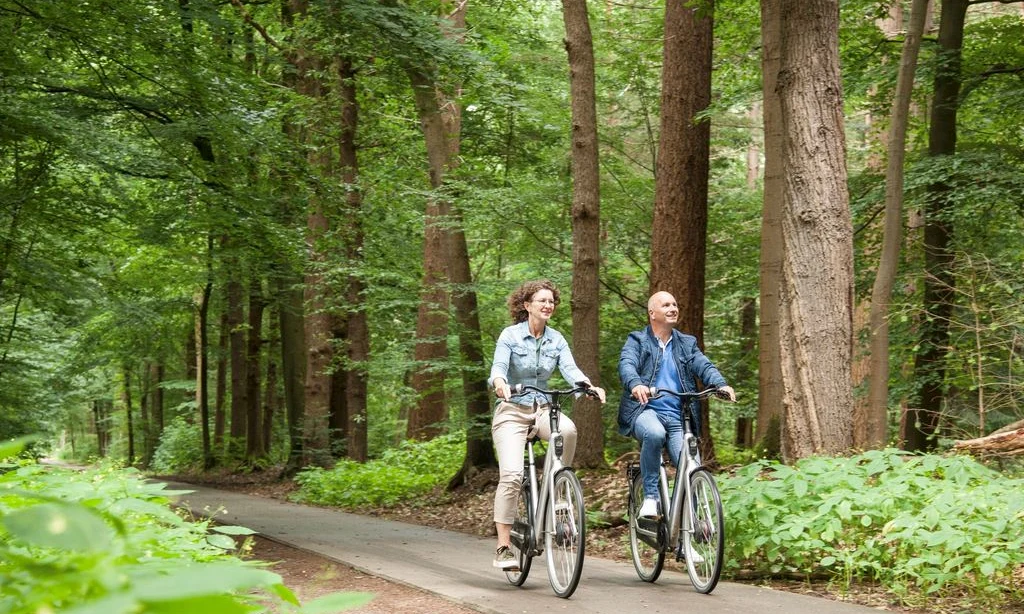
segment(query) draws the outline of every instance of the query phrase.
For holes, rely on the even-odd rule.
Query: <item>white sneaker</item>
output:
[[[688,556],[691,562],[695,565],[701,565],[705,563],[705,559],[697,552],[691,549],[688,553],[687,557]]]
[[[659,501],[653,498],[645,498],[638,513],[638,516],[644,518],[656,518],[660,515],[658,511]]]

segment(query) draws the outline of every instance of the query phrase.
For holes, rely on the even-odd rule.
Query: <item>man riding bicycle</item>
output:
[[[668,394],[651,400],[651,387],[681,392],[696,392],[698,380],[706,386],[719,387],[720,393],[735,401],[735,393],[715,366],[699,349],[696,338],[674,330],[680,313],[675,299],[669,292],[659,291],[650,297],[648,303],[649,327],[629,333],[621,352],[618,368],[623,391],[618,414],[619,432],[641,442],[640,464],[644,488],[644,500],[638,515],[642,517],[655,518],[661,514],[658,490],[659,470],[662,460],[662,448],[668,443],[669,457],[673,463],[678,459],[682,445],[681,400]],[[690,406],[695,430],[699,433],[699,414]]]

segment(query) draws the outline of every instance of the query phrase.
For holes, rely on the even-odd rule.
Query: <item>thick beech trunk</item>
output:
[[[600,384],[599,341],[600,191],[599,160],[596,103],[595,64],[592,38],[585,0],[562,0],[566,34],[565,45],[568,55],[572,116],[571,145],[573,192],[572,204],[573,260],[572,294],[573,354],[579,367],[596,385]],[[600,403],[589,397],[581,397],[574,402],[573,417],[578,429],[578,442],[575,463],[578,467],[603,467],[604,430],[602,424]]]
[[[779,442],[783,402],[783,396],[780,347],[782,343],[790,343],[791,339],[782,339],[780,335],[780,295],[782,280],[782,252],[783,248],[781,222],[783,203],[782,147],[783,135],[780,97],[776,88],[781,61],[781,0],[761,0],[764,148],[765,154],[759,272],[759,304],[760,318],[758,347],[759,361],[758,411],[756,421],[755,439],[768,456],[774,458],[780,454]]]
[[[714,0],[704,0],[694,5],[683,2],[667,2],[665,9],[665,34],[663,55],[660,140],[656,164],[655,201],[651,247],[651,292],[667,291],[673,294],[679,305],[678,329],[696,337],[703,347],[706,248],[710,145],[710,123],[696,118],[710,105]],[[707,463],[714,463],[714,448],[706,403],[702,405],[701,436],[702,456]]]
[[[839,6],[835,0],[783,0],[781,64],[778,78],[783,124],[784,207],[781,216],[784,247],[781,313],[782,359],[784,411],[782,448],[784,459],[845,452],[852,447],[852,382],[853,238],[846,179],[844,126],[838,52]]]

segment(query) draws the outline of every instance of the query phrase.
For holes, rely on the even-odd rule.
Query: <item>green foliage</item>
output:
[[[30,465],[0,476],[0,610],[11,614],[49,612],[120,614],[152,612],[334,612],[364,604],[371,596],[363,594],[334,595],[302,605],[278,575],[234,556],[235,542],[231,536],[253,534],[243,527],[211,527],[209,521],[189,521],[168,508],[169,498],[181,492],[167,490],[164,484],[143,481],[135,471],[106,469],[81,472]]]
[[[464,435],[447,435],[424,442],[405,441],[398,447],[386,451],[379,459],[362,464],[346,460],[340,461],[333,469],[306,468],[295,477],[301,489],[293,496],[297,501],[345,507],[388,505],[411,500],[428,493],[451,478],[461,465],[465,448]]]
[[[877,582],[903,601],[922,605],[929,595],[970,594],[975,601],[994,607],[1008,600],[1022,598],[1022,587],[1014,584],[1013,574],[1024,562],[1024,481],[1004,477],[967,457],[910,456],[892,448],[847,458],[807,458],[790,467],[766,460],[746,467],[720,482],[727,515],[728,566],[770,574],[783,572],[810,573],[825,570],[846,585],[855,580]]]
[[[193,421],[189,421],[182,417],[178,417],[165,427],[151,462],[150,469],[157,474],[173,474],[201,468],[203,465],[201,425]]]

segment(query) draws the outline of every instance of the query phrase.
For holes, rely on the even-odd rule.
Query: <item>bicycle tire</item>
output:
[[[638,517],[638,511],[644,501],[643,476],[639,472],[634,477],[630,485],[627,509],[629,520],[629,539],[632,561],[638,576],[642,581],[653,583],[658,579],[664,567],[665,553],[665,547],[658,547],[659,535],[663,530],[663,521],[646,520]],[[652,537],[649,533],[652,528],[655,533]],[[647,526],[641,526],[641,522]]]
[[[586,523],[582,485],[572,468],[563,468],[556,473],[553,480],[554,524],[545,531],[545,544],[549,581],[557,597],[569,598],[577,588],[581,576],[585,551]]]
[[[533,553],[534,531],[530,512],[531,508],[531,493],[528,481],[524,478],[517,499],[516,515],[512,528],[511,549],[520,563],[518,569],[505,571],[506,578],[513,586],[521,586],[526,580],[529,574],[532,563]]]
[[[689,478],[691,512],[694,530],[683,532],[683,544],[686,554],[686,566],[692,584],[697,592],[704,594],[710,593],[718,583],[723,565],[725,534],[723,510],[720,495],[714,477],[707,469],[699,468]],[[699,562],[695,561],[694,553],[699,554]]]

